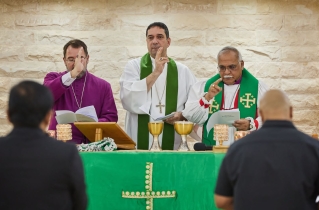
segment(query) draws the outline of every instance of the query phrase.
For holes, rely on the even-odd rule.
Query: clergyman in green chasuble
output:
[[[196,79],[187,66],[175,61],[167,56],[167,49],[170,45],[171,40],[169,36],[169,32],[167,27],[164,23],[156,22],[149,25],[146,30],[146,40],[148,51],[144,56],[132,60],[128,62],[120,79],[120,96],[123,107],[126,111],[125,130],[128,135],[137,143],[137,149],[141,149],[146,150],[150,148],[153,139],[148,130],[148,122],[153,121],[157,118],[165,116],[174,112],[174,116],[165,120],[163,131],[159,138],[162,149],[167,150],[177,149],[181,141],[181,137],[175,132],[173,125],[175,121],[185,120],[181,113],[184,108],[191,86],[196,83]]]
[[[202,142],[207,145],[214,145],[217,143],[213,138],[214,129],[207,125],[210,123],[210,118],[212,115],[220,110],[226,110],[239,109],[240,113],[240,120],[236,120],[232,125],[238,130],[248,130],[252,131],[258,129],[262,124],[260,117],[258,115],[258,101],[269,88],[264,83],[253,76],[248,70],[244,68],[244,62],[240,53],[236,48],[227,46],[220,50],[217,57],[218,63],[217,69],[220,72],[208,80],[198,82],[194,84],[189,94],[185,109],[182,113],[185,118],[195,123],[203,126]]]

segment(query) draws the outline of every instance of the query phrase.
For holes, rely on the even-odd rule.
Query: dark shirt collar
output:
[[[285,120],[267,120],[263,123],[262,128],[277,127],[295,128],[295,127],[291,121]]]
[[[22,137],[23,136],[28,136],[32,135],[34,137],[38,136],[42,136],[44,137],[49,135],[47,134],[43,131],[43,130],[39,128],[25,127],[14,127],[12,131],[7,135],[10,136],[17,136],[17,135]]]

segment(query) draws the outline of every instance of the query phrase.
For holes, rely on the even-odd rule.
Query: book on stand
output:
[[[79,109],[75,112],[68,110],[57,110],[56,113],[56,119],[58,124],[65,124],[77,122],[98,122],[98,118],[96,112],[96,111],[93,105],[85,107]]]

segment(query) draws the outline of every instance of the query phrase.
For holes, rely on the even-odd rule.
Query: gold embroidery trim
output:
[[[218,105],[217,101],[214,100],[212,103],[212,104],[209,105],[209,114],[213,114],[212,113],[217,111],[218,109],[219,111],[219,103]]]

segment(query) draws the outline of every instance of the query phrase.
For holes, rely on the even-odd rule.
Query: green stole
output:
[[[240,118],[253,117],[255,120],[257,107],[258,87],[258,80],[252,75],[244,68],[242,72],[242,79],[240,85],[238,101],[238,107],[240,111]],[[223,91],[222,91],[216,95],[209,108],[212,111],[209,114],[208,118],[204,124],[203,129],[203,133],[202,140],[204,144],[209,145],[216,145],[216,141],[214,141],[213,136],[214,130],[212,127],[207,136],[206,126],[209,119],[212,114],[216,112],[222,108],[221,106],[222,98]],[[217,74],[206,82],[204,92],[208,92],[210,85],[221,77]],[[218,85],[223,88],[225,83],[221,82]]]
[[[178,74],[177,67],[175,61],[170,58],[167,64],[166,92],[165,116],[169,114],[176,111],[177,107],[178,91]],[[138,121],[137,144],[137,149],[148,150],[149,146],[149,133],[148,129],[149,115],[145,114],[138,114]],[[174,126],[165,122],[164,124],[162,142],[161,148],[164,150],[174,150],[174,139],[175,133]],[[141,80],[145,78],[152,73],[152,62],[149,52],[141,58],[141,65],[140,78]]]

